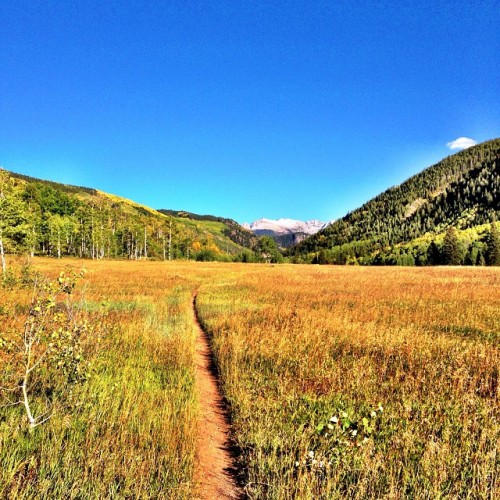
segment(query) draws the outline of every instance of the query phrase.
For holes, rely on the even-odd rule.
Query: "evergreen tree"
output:
[[[478,265],[481,266],[485,266],[486,263],[485,260],[483,253],[480,251],[478,253]]]
[[[478,265],[479,249],[477,245],[478,244],[473,243],[469,246],[465,259],[465,265],[472,266]]]
[[[435,242],[436,241],[432,240],[427,250],[427,264],[430,265],[438,265],[442,263],[441,258],[441,253],[439,248]]]
[[[495,216],[493,218],[490,231],[487,240],[487,244],[486,261],[488,265],[493,266],[500,266],[500,235],[499,235]]]
[[[309,254],[316,253],[322,248],[330,249],[355,242],[380,243],[383,248],[407,243],[428,233],[437,234],[445,227],[456,224],[460,219],[461,229],[469,228],[487,223],[489,214],[500,207],[500,139],[495,139],[460,152],[447,158],[412,177],[400,185],[389,189],[325,228],[320,232],[301,241],[293,250],[293,254]],[[371,252],[366,248],[356,252],[356,258],[364,257]],[[417,261],[422,264],[422,258]]]
[[[443,263],[446,265],[460,265],[462,260],[461,249],[456,230],[454,227],[450,227],[447,231],[444,238],[443,247]]]

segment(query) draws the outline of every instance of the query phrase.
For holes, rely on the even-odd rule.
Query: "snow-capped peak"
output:
[[[287,218],[282,218],[275,220],[264,218],[252,222],[251,224],[245,223],[244,222],[243,227],[257,234],[276,234],[299,233],[314,234],[329,224],[318,220],[301,221]]]

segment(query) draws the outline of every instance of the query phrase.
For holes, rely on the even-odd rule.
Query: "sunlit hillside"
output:
[[[486,224],[500,218],[500,139],[494,139],[467,149],[446,158],[397,186],[392,187],[312,236],[299,243],[291,252],[297,259],[310,260],[318,256],[318,252],[323,251],[323,258],[331,263],[345,263],[354,258],[364,264],[396,264],[401,253],[409,257],[407,265],[443,264],[447,262],[427,262],[427,255],[410,242],[427,235],[427,242],[431,241],[434,235],[442,234],[452,227],[462,230]],[[468,241],[461,260],[463,264],[471,243],[479,238]],[[485,251],[480,240],[474,252]],[[400,251],[400,245],[409,245],[404,252]],[[468,264],[477,264],[469,260]]]
[[[2,241],[6,253],[28,253],[32,255],[73,256],[92,258],[125,258],[129,259],[150,258],[156,259],[231,260],[246,249],[241,244],[254,244],[250,239],[235,238],[234,229],[222,220],[195,220],[161,213],[156,210],[124,198],[94,189],[71,186],[32,178],[0,170],[0,186],[2,190]]]

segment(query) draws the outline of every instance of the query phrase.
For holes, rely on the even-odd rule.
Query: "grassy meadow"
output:
[[[0,409],[0,498],[190,498],[194,454],[196,407],[193,364],[194,341],[190,300],[196,282],[185,277],[181,269],[167,270],[156,264],[127,262],[80,262],[71,260],[35,259],[34,269],[55,277],[68,264],[78,269],[84,265],[89,271],[76,292],[83,293],[83,299],[78,299],[82,315],[96,326],[94,334],[85,339],[85,356],[90,362],[88,381],[74,388],[73,405],[58,408],[53,417],[44,424],[32,430],[27,427],[22,409],[18,406]],[[31,298],[32,290],[0,289],[2,300],[2,334],[12,337],[23,328],[18,312],[25,309]]]
[[[62,386],[44,394],[45,373],[34,373],[33,404],[61,401],[50,420],[30,431],[21,405],[0,407],[0,498],[192,498],[195,458],[197,403],[194,382],[194,333],[190,300],[196,289],[198,313],[210,336],[240,455],[238,461],[249,498],[283,499],[388,498],[498,498],[500,494],[500,405],[499,401],[500,269],[489,268],[383,268],[169,262],[129,262],[35,259],[32,268],[54,278],[68,265],[89,270],[73,294],[80,319],[92,325],[81,338],[83,356],[88,362],[88,378],[65,394]],[[2,387],[11,383],[16,358],[5,345],[22,331],[33,290],[14,285],[0,289],[0,296]]]
[[[241,464],[246,470],[249,497],[258,498],[498,498],[500,494],[500,408],[499,404],[500,270],[455,268],[377,268],[280,266],[239,269],[221,281],[201,287],[198,301],[203,322],[211,334],[227,398],[230,402],[237,443],[242,451]]]

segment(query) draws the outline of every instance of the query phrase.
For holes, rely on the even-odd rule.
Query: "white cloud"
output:
[[[465,137],[460,137],[451,142],[447,143],[447,146],[452,150],[462,149],[466,149],[473,146],[477,144],[477,142],[473,139]]]

